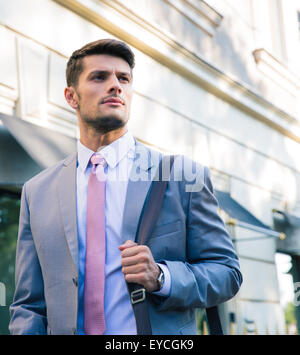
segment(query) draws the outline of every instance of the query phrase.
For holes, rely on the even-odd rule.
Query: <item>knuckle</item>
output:
[[[145,272],[141,272],[139,275],[140,282],[141,281],[145,281],[146,279],[146,273]]]
[[[143,262],[147,262],[149,259],[149,257],[147,253],[143,252],[141,255],[141,261]]]
[[[149,248],[145,245],[142,246],[142,251],[146,253],[148,252]]]
[[[144,263],[140,265],[140,270],[141,272],[145,272],[147,269],[146,265]]]

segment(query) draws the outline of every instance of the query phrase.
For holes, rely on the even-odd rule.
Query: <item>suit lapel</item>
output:
[[[138,223],[143,207],[146,198],[153,179],[155,171],[159,164],[160,154],[149,150],[146,146],[136,141],[136,147],[134,160],[128,183],[123,215],[122,228],[122,234],[121,238],[123,243],[127,240],[135,241]]]
[[[78,269],[78,248],[77,225],[76,196],[76,172],[77,154],[73,155],[68,157],[64,162],[63,167],[60,172],[58,186],[58,195],[61,215],[63,223],[65,234],[70,251],[74,262]]]

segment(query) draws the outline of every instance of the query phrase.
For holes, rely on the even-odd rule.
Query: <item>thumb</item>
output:
[[[137,245],[137,243],[136,243],[131,240],[127,240],[125,243],[119,246],[119,250],[122,251],[126,249]]]

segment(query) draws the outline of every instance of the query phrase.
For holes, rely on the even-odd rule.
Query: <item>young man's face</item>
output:
[[[77,94],[79,119],[100,132],[105,133],[124,126],[129,119],[130,107],[132,96],[132,73],[129,64],[121,58],[108,55],[93,55],[82,58],[83,70],[79,77],[77,86],[74,93]]]

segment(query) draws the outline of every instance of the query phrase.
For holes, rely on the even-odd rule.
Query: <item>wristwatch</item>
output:
[[[165,278],[165,276],[163,271],[159,266],[158,264],[159,270],[160,268],[160,273],[157,280],[158,286],[158,290],[159,292],[162,288],[164,284]]]

